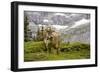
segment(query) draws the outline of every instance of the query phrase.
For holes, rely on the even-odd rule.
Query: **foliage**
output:
[[[44,29],[43,25],[41,31],[39,27],[38,26],[37,34],[36,39],[37,37],[37,41],[43,41],[43,38],[44,34],[43,36]]]
[[[86,49],[89,50],[90,49],[90,45],[88,44],[86,44],[78,42],[74,42],[72,43],[62,43],[61,46],[61,51],[68,51],[72,50],[70,51],[74,50],[77,51],[82,49]]]
[[[29,37],[27,36],[29,36],[28,32],[30,32],[29,28],[28,27],[29,24],[27,16],[25,16],[24,21],[24,40],[25,42],[29,41]]]

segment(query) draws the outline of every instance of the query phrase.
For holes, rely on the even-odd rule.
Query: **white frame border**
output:
[[[18,48],[18,68],[32,68],[41,67],[45,67],[60,66],[69,66],[78,65],[95,64],[95,10],[91,9],[74,8],[69,8],[65,7],[67,8],[56,7],[40,6],[31,6],[23,5],[19,5],[18,8],[18,27],[19,25],[18,30],[18,36],[19,34],[18,39],[19,37],[18,42],[19,40],[18,45],[19,45]],[[91,58],[89,59],[73,60],[67,60],[51,61],[47,61],[31,62],[24,62],[24,30],[23,32],[24,28],[24,20],[23,22],[24,18],[24,14],[23,12],[25,11],[43,11],[58,12],[66,12],[81,13],[87,13],[91,14],[91,21],[90,19],[91,23],[91,32],[93,32],[89,34],[91,34],[90,40],[91,46]]]

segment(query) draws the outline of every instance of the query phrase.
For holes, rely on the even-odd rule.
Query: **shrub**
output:
[[[68,51],[78,51],[82,49],[86,49],[89,50],[90,49],[90,45],[88,44],[86,44],[78,42],[74,42],[69,44],[67,43],[62,43],[61,46],[61,51],[65,52]]]

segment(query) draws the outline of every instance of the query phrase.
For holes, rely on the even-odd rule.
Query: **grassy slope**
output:
[[[65,43],[61,45],[61,48],[65,47],[64,48],[63,50],[65,50],[65,51],[62,51],[59,55],[55,54],[48,54],[47,55],[46,50],[43,46],[43,42],[25,42],[25,43],[24,49],[25,48],[24,52],[25,50],[24,55],[24,61],[42,61],[46,60],[44,61],[49,60],[65,60],[80,59],[86,59],[90,58],[90,48],[89,50],[87,46],[85,47],[83,47],[84,45],[84,43],[82,47],[82,44],[80,45],[80,43],[71,43],[69,46],[66,42],[66,45]],[[67,50],[67,51],[64,49],[67,49],[70,47],[72,49],[76,48],[77,46],[81,46],[81,47],[79,47],[84,49],[76,50],[68,50],[70,51]]]

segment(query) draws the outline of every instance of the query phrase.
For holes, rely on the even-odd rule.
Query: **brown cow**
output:
[[[55,31],[51,31],[50,27],[49,29],[48,27],[44,32],[44,43],[47,50],[47,53],[53,52],[54,54],[55,50],[58,55],[60,51],[60,37],[59,33]]]

